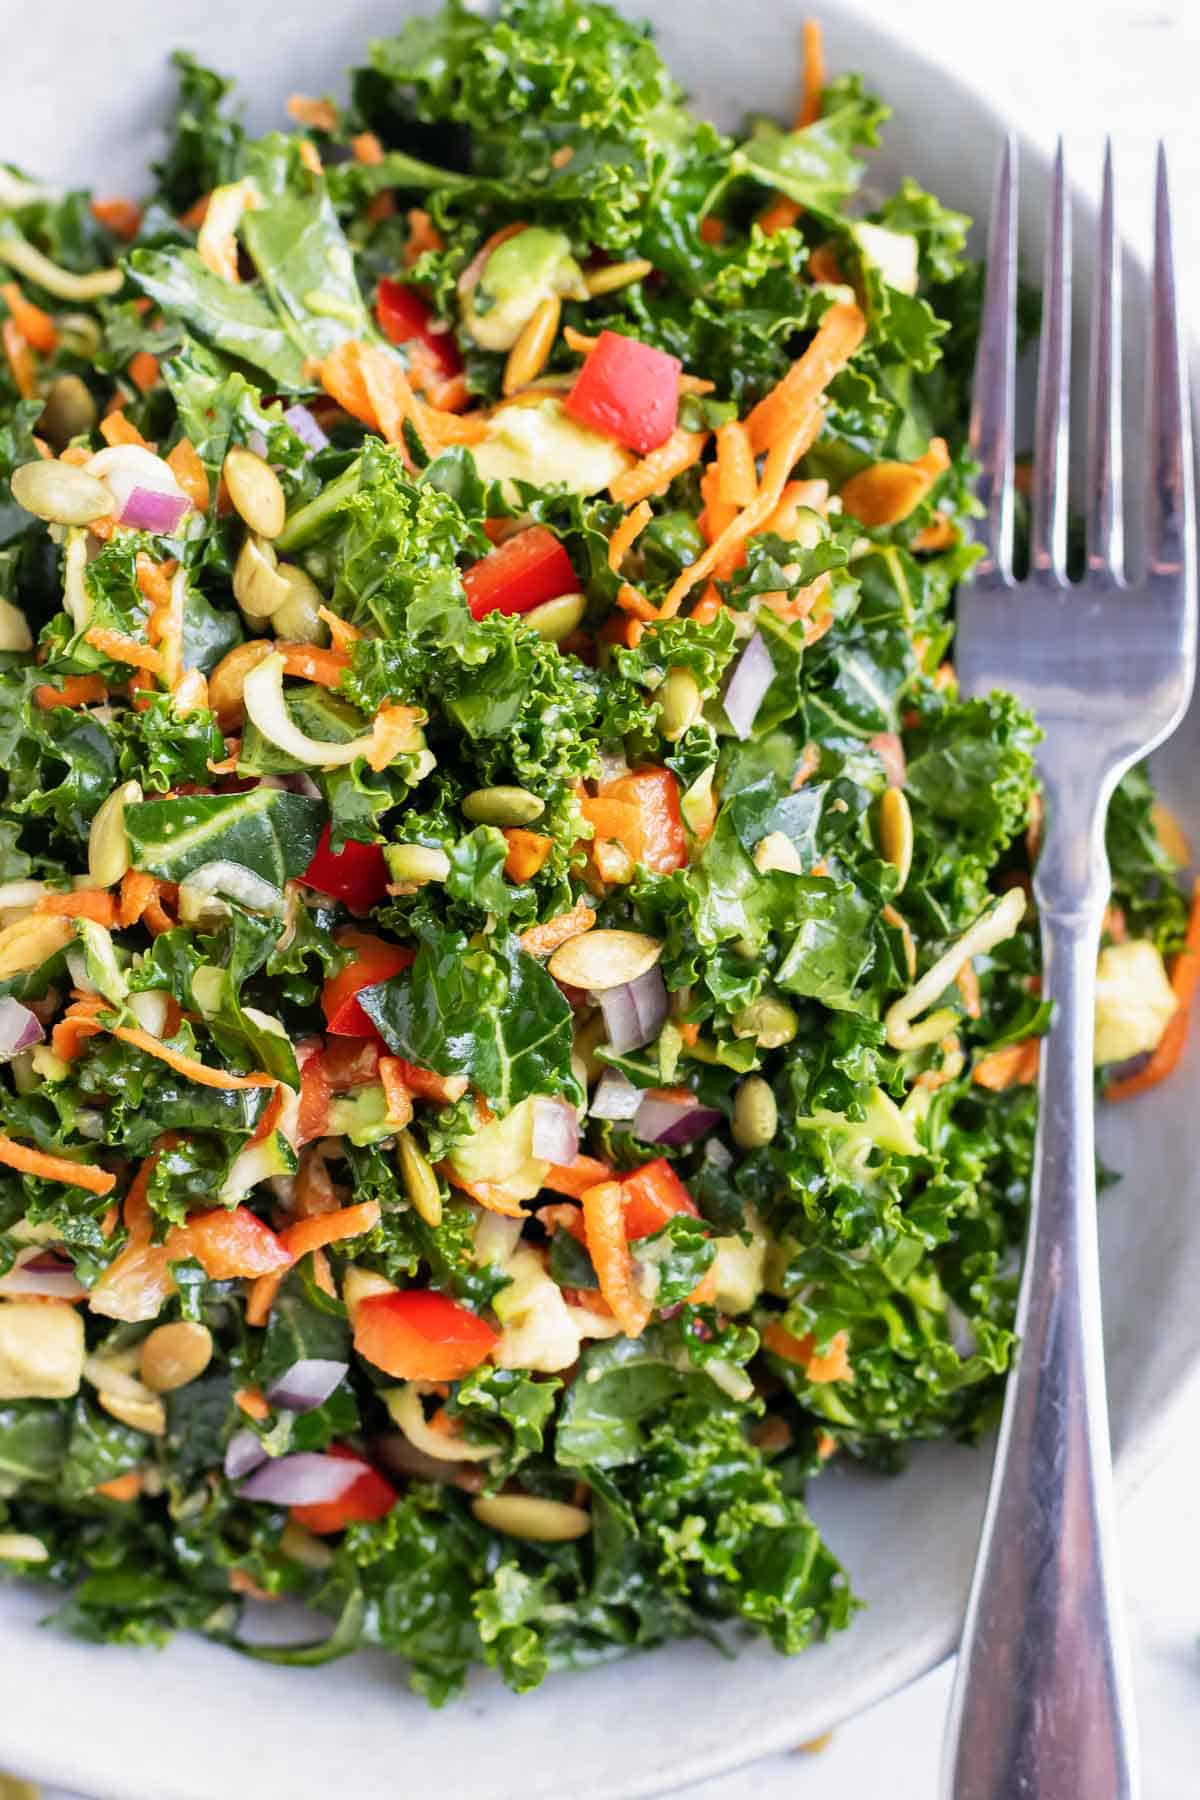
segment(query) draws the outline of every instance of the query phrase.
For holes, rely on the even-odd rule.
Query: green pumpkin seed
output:
[[[470,1505],[477,1520],[488,1527],[514,1537],[547,1542],[568,1541],[580,1538],[591,1530],[591,1515],[580,1507],[529,1495],[497,1495],[474,1499]]]
[[[530,824],[544,813],[544,802],[526,789],[515,786],[498,786],[475,790],[465,796],[462,802],[462,812],[471,822],[502,827],[515,827]]]
[[[701,693],[693,676],[685,670],[677,669],[668,673],[659,691],[659,729],[667,740],[673,742],[683,735],[700,717],[703,704]]]
[[[60,377],[50,387],[45,406],[36,426],[37,431],[48,440],[55,449],[62,450],[76,437],[91,432],[97,420],[97,405],[89,389],[80,377],[72,374]]]
[[[289,641],[314,644],[324,642],[328,630],[319,615],[324,602],[323,594],[304,569],[295,564],[280,564],[276,572],[286,591],[286,597],[271,616],[276,635]]]
[[[752,1003],[735,1015],[732,1022],[735,1036],[739,1038],[754,1038],[761,1049],[768,1050],[778,1048],[792,1041],[798,1030],[798,1015],[790,1005],[774,998],[766,997]]]
[[[880,847],[883,858],[899,872],[898,892],[904,888],[911,870],[914,845],[914,830],[910,806],[902,789],[891,787],[885,790],[880,803],[879,824]]]
[[[275,472],[265,460],[247,447],[236,444],[226,455],[223,466],[223,473],[231,502],[250,529],[265,538],[274,539],[282,532],[286,516],[286,501],[282,487]]]
[[[103,344],[103,334],[99,323],[90,313],[70,312],[55,316],[61,349],[88,362],[94,361]]]
[[[129,781],[120,785],[109,794],[92,819],[87,848],[89,876],[98,888],[107,888],[119,881],[131,865],[131,854],[125,823],[126,807],[142,802],[143,794],[140,783]]]
[[[10,478],[13,497],[22,508],[49,523],[64,525],[84,525],[114,512],[113,494],[101,480],[79,468],[57,461],[41,459],[17,467]]]
[[[546,641],[559,643],[579,627],[586,610],[587,602],[584,594],[567,594],[538,606],[525,615],[524,622],[535,630]]]
[[[450,871],[450,861],[445,852],[437,847],[412,843],[387,846],[385,852],[389,870],[395,882],[419,885],[445,881]]]
[[[572,938],[558,948],[550,958],[547,967],[554,978],[571,986],[594,992],[600,992],[624,985],[647,973],[659,960],[663,947],[660,941],[644,934],[629,931],[600,929],[587,931]]]
[[[396,1137],[397,1154],[401,1176],[407,1197],[420,1218],[432,1229],[440,1224],[442,1216],[442,1201],[438,1179],[422,1150],[407,1130],[401,1130]]]
[[[266,539],[252,532],[246,536],[235,563],[232,583],[235,598],[244,615],[251,620],[264,620],[272,617],[289,597],[290,589],[279,568],[273,545]]]
[[[731,1129],[734,1142],[741,1148],[748,1150],[758,1149],[770,1143],[774,1137],[778,1126],[778,1110],[772,1089],[762,1077],[750,1076],[740,1083],[735,1096]]]
[[[584,282],[589,298],[608,294],[640,281],[653,272],[653,264],[646,259],[638,258],[596,269],[585,275]]]

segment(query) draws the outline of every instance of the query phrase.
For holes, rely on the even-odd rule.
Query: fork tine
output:
[[[986,514],[986,525],[978,532],[985,551],[977,572],[1012,579],[1015,316],[1017,273],[1017,152],[1015,136],[1008,135],[998,165],[988,245],[985,298],[977,356],[969,436],[971,453],[981,466],[976,492]]]
[[[1147,463],[1146,534],[1147,574],[1177,577],[1194,564],[1195,550],[1192,488],[1193,478],[1185,363],[1176,301],[1168,179],[1165,148],[1159,144],[1156,176],[1154,273],[1147,383]]]
[[[1060,137],[1054,164],[1051,211],[1045,254],[1043,315],[1040,342],[1032,473],[1031,566],[1036,571],[1053,574],[1060,582],[1065,582],[1070,379],[1071,213],[1063,144]]]
[[[1098,241],[1093,290],[1089,380],[1089,411],[1087,469],[1087,549],[1089,569],[1100,573],[1121,575],[1124,561],[1122,422],[1120,373],[1122,336],[1121,271],[1116,228],[1115,185],[1111,139],[1106,144]]]

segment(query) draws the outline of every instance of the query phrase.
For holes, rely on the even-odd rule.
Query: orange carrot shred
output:
[[[826,76],[822,27],[818,20],[810,18],[805,20],[803,27],[803,43],[804,65],[802,98],[795,122],[795,129],[803,129],[813,124],[820,118],[823,91],[826,85]]]
[[[866,330],[865,317],[856,304],[845,302],[835,304],[822,316],[814,338],[785,375],[753,409],[746,420],[755,454],[770,448],[786,427],[785,423],[807,411],[861,344]]]
[[[608,1179],[584,1190],[582,1200],[587,1247],[595,1269],[601,1293],[626,1337],[639,1337],[649,1322],[652,1310],[651,1303],[638,1289],[626,1233],[623,1189],[618,1181]]]
[[[351,140],[351,148],[354,160],[363,165],[377,165],[383,161],[385,153],[381,141],[374,132],[367,131],[354,135]]]
[[[345,1238],[358,1236],[374,1228],[382,1214],[378,1201],[365,1201],[326,1213],[299,1220],[279,1233],[279,1240],[294,1262],[309,1252]]]
[[[152,673],[158,673],[161,667],[161,656],[158,650],[127,635],[104,627],[93,627],[84,632],[85,640],[110,660],[125,663]]]
[[[270,1407],[261,1389],[251,1386],[236,1389],[233,1396],[236,1405],[244,1414],[260,1422],[269,1416]],[[276,1280],[276,1286],[282,1279],[282,1274],[260,1278],[264,1280]]]
[[[542,924],[529,928],[520,934],[520,946],[527,954],[539,957],[548,955],[570,939],[594,927],[596,913],[586,901],[580,900],[567,912]]]
[[[276,1086],[276,1078],[262,1071],[240,1075],[206,1065],[169,1046],[140,1028],[116,1026],[108,1028],[112,1036],[164,1062],[178,1073],[202,1086],[218,1089],[243,1089]]]
[[[609,488],[610,497],[617,503],[629,506],[662,492],[676,476],[698,461],[708,438],[708,432],[690,432],[677,427],[662,445],[614,479]]]
[[[136,923],[142,916],[152,898],[157,894],[158,879],[149,873],[130,868],[122,878],[118,906],[118,925],[125,929]]]
[[[115,1185],[115,1175],[85,1163],[76,1163],[65,1157],[54,1156],[17,1142],[5,1135],[0,1135],[0,1163],[22,1173],[83,1188],[99,1195],[109,1194]]]
[[[98,675],[65,676],[61,689],[43,684],[34,689],[34,699],[39,708],[46,711],[60,706],[80,707],[107,700],[108,691],[106,685]]]
[[[644,500],[625,515],[613,533],[609,543],[608,560],[610,571],[619,572],[623,557],[652,518],[652,510],[648,501]]]
[[[318,615],[328,628],[334,649],[349,654],[354,643],[360,641],[364,634],[360,629],[342,618],[323,604],[318,610]]]
[[[127,242],[135,237],[140,227],[141,219],[141,210],[134,201],[122,197],[96,199],[91,202],[91,210],[94,217],[116,236]]]
[[[415,726],[423,715],[413,708],[399,705],[382,706],[374,717],[372,728],[372,744],[365,759],[376,773],[386,769],[402,751],[411,746]]]
[[[128,368],[130,378],[140,392],[145,393],[155,386],[159,378],[159,363],[157,358],[148,350],[140,350],[131,358]]]
[[[720,427],[716,432],[717,466],[718,475],[717,492],[721,501],[739,508],[750,504],[756,497],[758,486],[754,456],[747,427],[740,421],[734,420]]]
[[[87,919],[102,924],[111,929],[117,922],[116,903],[111,895],[99,889],[83,889],[70,892],[44,895],[35,905],[35,913]]]
[[[329,99],[312,97],[296,93],[289,96],[286,105],[289,116],[302,126],[332,135],[338,130],[339,118],[337,109]]]
[[[348,654],[342,650],[277,640],[275,648],[284,658],[284,671],[287,675],[329,687],[336,687],[350,662]]]
[[[1183,948],[1173,961],[1171,984],[1179,1004],[1145,1066],[1134,1074],[1109,1083],[1105,1090],[1105,1098],[1124,1101],[1156,1085],[1171,1074],[1181,1059],[1187,1039],[1190,1007],[1200,983],[1200,876],[1194,883],[1190,913]]]
[[[15,386],[23,399],[30,399],[35,395],[37,386],[35,365],[30,345],[13,318],[9,315],[0,324],[0,338]]]
[[[27,299],[16,282],[9,282],[0,287],[0,291],[19,332],[33,348],[44,353],[52,353],[58,344],[58,332],[53,320],[43,309]]]
[[[100,434],[108,445],[130,444],[150,448],[148,442],[121,410],[110,411],[100,422],[99,427]]]
[[[117,1502],[128,1503],[135,1501],[141,1495],[143,1480],[141,1472],[135,1469],[127,1471],[118,1476],[97,1484],[92,1491]]]
[[[206,469],[189,438],[184,437],[176,444],[165,459],[172,471],[179,486],[198,511],[206,513],[210,502],[210,485]]]

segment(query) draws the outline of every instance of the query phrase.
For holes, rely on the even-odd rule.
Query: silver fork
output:
[[[1102,832],[1108,801],[1121,773],[1170,734],[1184,713],[1193,684],[1196,629],[1196,552],[1187,389],[1174,286],[1166,165],[1160,148],[1157,170],[1153,294],[1149,321],[1144,506],[1145,568],[1130,582],[1123,569],[1119,270],[1111,150],[1106,158],[1093,311],[1087,468],[1087,574],[1075,585],[1066,581],[1070,302],[1070,201],[1060,145],[1048,236],[1035,429],[1029,575],[1018,585],[1012,576],[1014,322],[1017,261],[1016,150],[1010,139],[997,178],[972,422],[972,448],[980,463],[985,555],[960,610],[956,668],[965,694],[1013,689],[1041,722],[1046,831],[1034,881],[1053,1024],[1044,1047],[1029,1235],[1018,1311],[1019,1357],[1008,1388],[952,1700],[942,1778],[946,1800],[1133,1800],[1138,1788],[1129,1663],[1118,1595],[1096,1241],[1092,1056],[1095,965],[1109,882]]]

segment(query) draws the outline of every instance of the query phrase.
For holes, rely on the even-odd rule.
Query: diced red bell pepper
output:
[[[379,283],[376,311],[380,329],[393,344],[402,345],[417,340],[425,346],[436,362],[439,375],[445,380],[462,372],[462,359],[456,342],[450,330],[436,330],[436,316],[432,308],[412,286],[384,277]]]
[[[363,1010],[357,999],[358,992],[391,978],[412,965],[416,954],[410,949],[387,942],[369,933],[349,930],[339,934],[339,943],[353,952],[341,971],[327,979],[322,987],[321,1002],[329,1033],[380,1042],[373,1022]]]
[[[292,1520],[314,1534],[327,1534],[343,1530],[348,1524],[371,1522],[385,1516],[397,1501],[397,1492],[387,1480],[373,1468],[367,1468],[336,1501],[294,1506],[289,1509]],[[357,1453],[340,1444],[329,1445],[328,1454],[352,1460],[361,1460]]]
[[[379,1080],[380,1042],[379,1038],[361,1039],[346,1037],[333,1037],[326,1044],[322,1059],[325,1078],[332,1094],[345,1093]]]
[[[624,1195],[626,1235],[631,1240],[651,1235],[659,1230],[675,1215],[682,1213],[698,1218],[698,1210],[686,1187],[666,1158],[658,1158],[620,1179]]]
[[[385,897],[389,876],[381,845],[348,839],[341,851],[335,854],[330,848],[330,827],[326,824],[309,865],[301,879],[304,884],[342,902],[354,910],[365,911]]]
[[[662,445],[677,427],[680,362],[677,358],[624,335],[604,329],[588,355],[564,403],[566,411],[583,424],[644,455]]]
[[[428,1290],[408,1290],[371,1296],[359,1302],[354,1319],[354,1347],[359,1355],[395,1378],[405,1380],[444,1381],[461,1378],[480,1365],[498,1344],[499,1336],[482,1318],[443,1294]]]
[[[320,1040],[298,1047],[297,1058],[301,1076],[300,1099],[297,1122],[297,1147],[326,1135],[331,1090]]]
[[[463,582],[470,610],[476,620],[496,610],[508,616],[525,613],[555,598],[579,591],[579,582],[565,548],[548,528],[537,524],[512,535],[463,573]]]
[[[168,1234],[167,1245],[169,1256],[175,1258],[195,1257],[211,1280],[255,1277],[289,1268],[292,1258],[275,1233],[246,1207],[238,1205],[231,1209],[220,1208],[190,1216],[183,1227],[177,1227]]]
[[[687,860],[687,842],[680,809],[678,781],[670,770],[659,767],[646,767],[603,785],[601,791],[602,797],[630,803],[637,808],[640,827],[640,861],[656,873],[669,873],[685,867]]]

